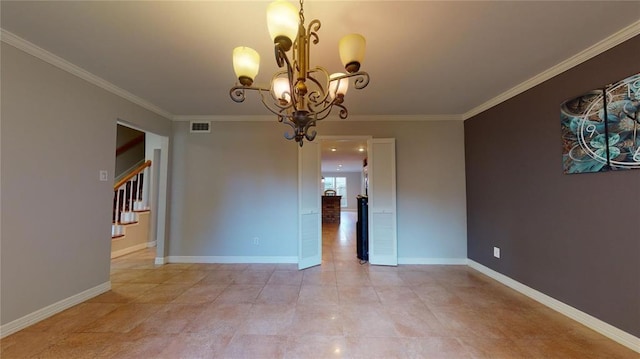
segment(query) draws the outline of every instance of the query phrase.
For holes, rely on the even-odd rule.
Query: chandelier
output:
[[[278,0],[269,5],[267,11],[267,20],[269,32],[274,42],[275,60],[280,70],[274,74],[268,86],[254,86],[254,81],[259,69],[260,55],[254,50],[247,47],[238,47],[233,50],[233,66],[239,83],[230,89],[230,98],[236,102],[244,102],[246,90],[257,91],[264,106],[277,116],[278,121],[292,127],[292,132],[285,132],[284,137],[289,140],[295,139],[302,148],[304,139],[313,141],[317,133],[311,128],[316,126],[316,122],[325,119],[335,107],[339,108],[339,117],[345,120],[348,116],[348,110],[343,104],[350,78],[354,78],[354,88],[361,89],[369,84],[369,74],[360,70],[360,65],[364,58],[365,40],[363,36],[358,34],[347,35],[339,41],[339,55],[347,73],[335,73],[330,75],[325,68],[318,66],[311,68],[309,64],[311,43],[316,44],[320,41],[317,32],[321,26],[320,20],[314,19],[306,29],[303,7],[303,0],[300,0],[300,11],[288,1]],[[291,50],[291,58],[286,54]]]

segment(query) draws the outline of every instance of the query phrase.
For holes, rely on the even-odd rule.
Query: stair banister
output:
[[[146,201],[148,195],[144,194],[142,184],[144,183],[145,171],[148,174],[152,161],[147,160],[114,184],[114,199],[112,234],[112,238],[117,238],[124,235],[124,229],[123,224],[133,223],[137,222],[137,216],[136,211],[144,211],[149,210]]]
[[[151,160],[147,160],[142,164],[127,175],[118,181],[114,186],[114,191],[116,190],[124,184],[134,177],[139,173],[143,171],[147,168],[151,166],[152,162]]]

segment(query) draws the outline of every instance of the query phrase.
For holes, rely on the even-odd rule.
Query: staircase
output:
[[[112,214],[112,258],[132,252],[139,249],[146,248],[148,240],[148,229],[149,227],[148,216],[150,209],[148,205],[148,186],[145,187],[145,176],[148,180],[152,161],[148,160],[132,170],[114,185],[113,209]]]

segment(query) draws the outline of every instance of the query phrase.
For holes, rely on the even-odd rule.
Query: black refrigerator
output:
[[[368,261],[368,197],[360,195],[357,198],[357,211],[356,236],[357,258],[363,261]]]

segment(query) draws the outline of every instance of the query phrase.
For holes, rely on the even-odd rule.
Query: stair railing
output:
[[[145,177],[149,178],[149,174],[152,161],[148,160],[137,167],[114,184],[113,210],[112,219],[112,238],[117,238],[124,235],[124,225],[138,222],[138,212],[148,211],[148,195],[145,190],[144,183]]]

